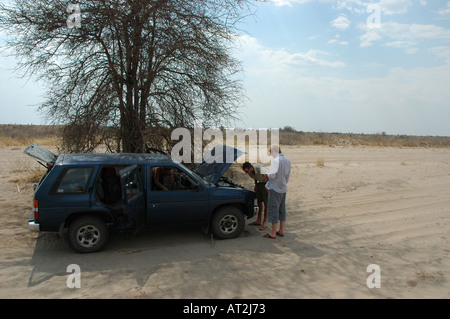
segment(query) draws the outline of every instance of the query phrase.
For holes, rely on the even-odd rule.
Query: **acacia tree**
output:
[[[7,36],[6,45],[19,59],[19,70],[24,74],[35,77],[48,85],[46,98],[40,109],[49,116],[51,124],[65,124],[63,137],[65,145],[72,151],[90,150],[112,138],[118,141],[117,151],[130,152],[142,152],[145,145],[161,143],[162,132],[168,132],[175,127],[193,127],[194,121],[199,120],[205,126],[225,124],[234,117],[243,97],[242,87],[236,76],[240,69],[240,63],[231,54],[230,46],[236,33],[237,23],[251,9],[248,1],[236,0],[74,0],[74,4],[58,0],[18,0],[1,6],[0,27]]]

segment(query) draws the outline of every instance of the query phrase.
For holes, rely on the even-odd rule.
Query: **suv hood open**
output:
[[[57,157],[56,155],[44,148],[34,143],[33,143],[27,147],[24,151],[24,153],[36,159],[41,162],[42,165],[46,166],[46,168],[50,168],[51,167],[55,164]]]
[[[215,184],[217,183],[225,172],[241,155],[245,154],[245,152],[230,146],[222,145],[216,145],[211,151],[203,160],[203,162],[196,167],[193,171],[205,177],[210,183]]]

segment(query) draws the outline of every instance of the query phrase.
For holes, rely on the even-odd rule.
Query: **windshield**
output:
[[[185,166],[181,163],[178,164],[178,165],[187,172],[203,182],[204,184],[209,185],[214,185],[206,179],[206,177],[199,173],[195,172],[194,172]]]

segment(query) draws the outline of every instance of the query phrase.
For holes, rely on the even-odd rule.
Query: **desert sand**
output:
[[[25,147],[0,147],[0,298],[251,298],[371,298],[450,298],[450,149],[304,146],[284,146],[283,151],[293,164],[287,199],[288,217],[285,236],[274,240],[261,237],[266,233],[253,226],[248,226],[239,238],[231,240],[213,240],[198,228],[168,229],[142,232],[136,235],[114,234],[103,252],[85,255],[74,253],[57,234],[41,233],[30,227],[27,220],[32,208],[32,185],[20,181],[10,182],[27,173],[24,167],[34,167],[35,161],[22,153]],[[80,288],[68,288],[67,281],[71,273],[66,267],[77,264],[81,269]],[[252,189],[252,181],[237,168],[228,173],[236,182]],[[368,265],[379,265],[379,288],[368,286],[367,279],[376,273],[367,272]]]

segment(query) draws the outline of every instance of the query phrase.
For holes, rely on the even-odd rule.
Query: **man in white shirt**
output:
[[[269,169],[269,173],[266,177],[267,182],[265,186],[269,191],[268,206],[268,222],[272,223],[272,228],[271,233],[267,233],[264,237],[274,239],[278,236],[285,236],[284,230],[286,218],[286,202],[287,184],[289,180],[291,168],[291,163],[281,152],[279,145],[273,145],[271,148],[271,154],[274,158]],[[279,229],[277,232],[278,223],[280,223]]]

